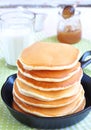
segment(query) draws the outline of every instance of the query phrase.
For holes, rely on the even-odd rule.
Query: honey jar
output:
[[[57,38],[60,42],[65,43],[71,44],[76,43],[77,43],[81,40],[82,32],[81,24],[80,17],[80,12],[79,11],[75,11],[75,14],[72,16],[66,19],[62,17],[61,13],[59,13],[59,20],[57,30]]]

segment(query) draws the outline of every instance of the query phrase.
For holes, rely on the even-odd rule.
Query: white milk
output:
[[[33,31],[30,31],[30,29],[26,27],[22,28],[16,28],[12,29],[11,27],[11,29],[7,28],[9,29],[6,28],[1,31],[3,32],[0,32],[0,37],[1,43],[0,43],[2,47],[4,57],[8,65],[16,66],[16,63],[17,59],[19,56],[21,52],[24,48],[30,44],[29,40],[31,39],[29,38],[33,36],[31,36],[33,33]]]

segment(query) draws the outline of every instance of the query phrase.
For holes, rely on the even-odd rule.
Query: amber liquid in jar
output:
[[[77,14],[68,19],[65,19],[61,16],[58,26],[57,33],[57,39],[60,41],[58,42],[73,44],[73,43],[77,43],[81,40],[82,32],[81,27],[81,23],[79,19],[79,14]]]
[[[59,31],[57,35],[58,40],[63,43],[70,43],[70,44],[79,42],[81,39],[81,29],[76,29],[78,30],[70,31],[72,30],[68,31]]]

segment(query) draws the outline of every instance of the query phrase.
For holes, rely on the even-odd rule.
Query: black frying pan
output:
[[[84,68],[91,63],[91,58],[89,59],[85,59],[88,58],[90,55],[91,57],[91,51],[86,51],[82,56],[79,61],[80,61],[82,69],[83,68]]]
[[[2,87],[1,92],[1,96],[3,100],[10,112],[16,119],[22,123],[34,128],[49,129],[63,128],[69,126],[73,125],[77,123],[86,117],[90,111],[91,107],[91,79],[88,75],[84,74],[83,75],[81,82],[85,91],[86,103],[85,109],[81,111],[74,114],[68,115],[69,116],[55,117],[40,117],[30,114],[25,114],[17,111],[12,108],[12,100],[13,102],[12,92],[14,80],[16,79],[16,74],[12,74],[14,75],[9,76],[6,81]],[[86,59],[90,54],[91,56],[91,51],[87,51],[89,52],[84,53],[82,57],[81,57],[79,61],[81,62],[82,69],[83,68],[87,66],[87,65],[91,63],[91,59],[87,60]]]

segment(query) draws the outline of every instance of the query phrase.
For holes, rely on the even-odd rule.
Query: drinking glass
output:
[[[10,68],[16,67],[16,62],[19,56],[23,49],[29,45],[30,43],[30,37],[32,40],[32,36],[34,32],[33,27],[34,29],[34,16],[31,12],[31,14],[27,14],[21,11],[9,11],[11,12],[4,13],[1,15],[0,24],[0,45],[3,55],[3,56],[5,59],[7,66],[12,67]],[[31,42],[32,44],[32,41]]]

